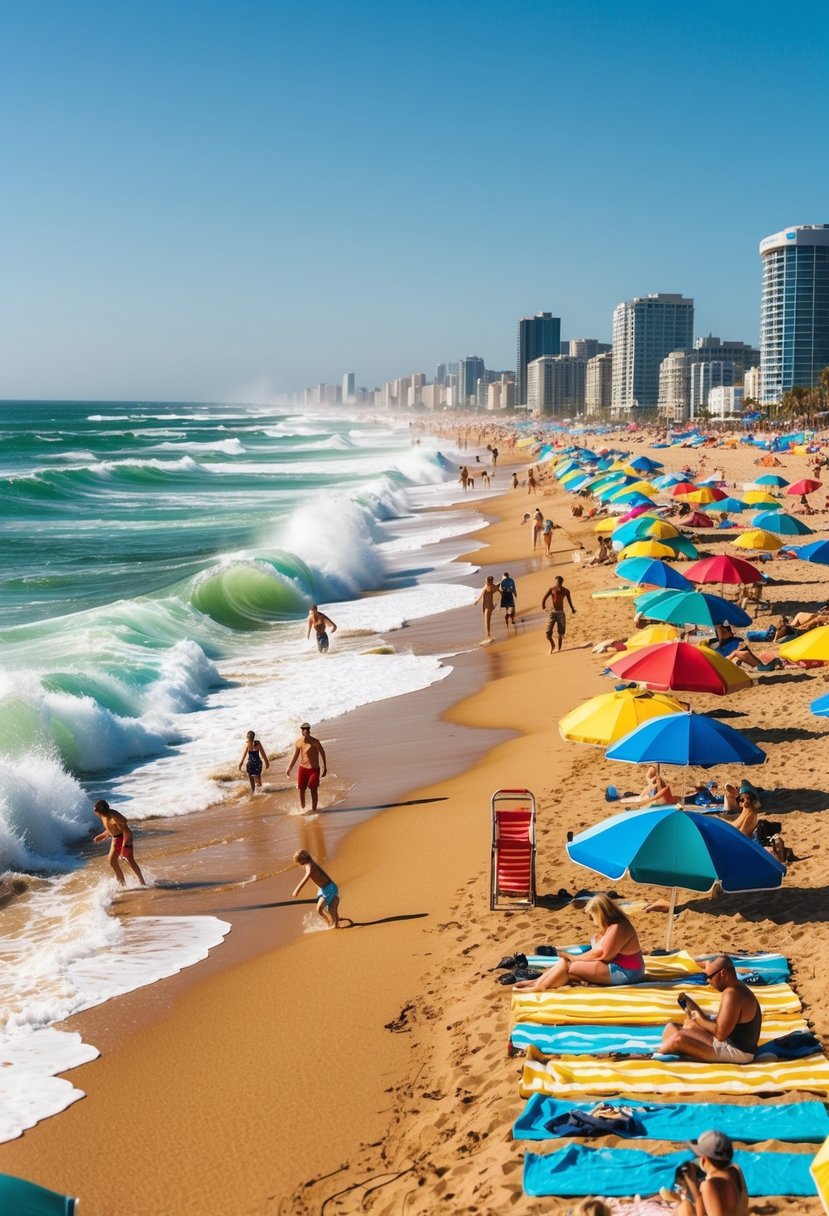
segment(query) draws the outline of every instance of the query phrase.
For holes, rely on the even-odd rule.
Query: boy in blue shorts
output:
[[[292,893],[294,899],[298,894],[309,879],[319,887],[317,906],[318,913],[330,927],[339,928],[339,894],[337,886],[330,877],[304,849],[294,854],[294,863],[305,867],[304,876]]]

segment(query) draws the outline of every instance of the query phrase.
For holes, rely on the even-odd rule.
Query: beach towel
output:
[[[676,1001],[676,984],[667,986],[593,987],[566,987],[543,992],[512,991],[512,1009],[516,1021],[553,1025],[611,1024],[616,1025],[663,1025],[682,1016]],[[801,1015],[800,999],[788,984],[781,983],[758,987],[754,991],[762,1010],[764,1024],[767,1017],[778,1019],[783,1015]],[[706,987],[695,993],[695,1000],[706,1013],[715,1013],[719,1006],[720,994]],[[791,1027],[784,1024],[775,1034],[786,1034]]]
[[[677,1168],[693,1158],[688,1149],[657,1156],[642,1150],[626,1148],[595,1148],[578,1144],[571,1144],[556,1152],[544,1155],[525,1153],[523,1183],[525,1193],[531,1196],[577,1196],[591,1194],[610,1196],[649,1195],[658,1193],[661,1187],[672,1188]],[[753,1197],[780,1195],[814,1195],[818,1192],[808,1169],[815,1155],[811,1152],[797,1153],[756,1152],[736,1149],[733,1160],[743,1173],[749,1195]]]
[[[726,1103],[647,1103],[618,1098],[641,1129],[630,1137],[671,1141],[683,1143],[696,1137],[701,1128],[716,1128],[734,1140],[746,1143],[769,1140],[811,1143],[820,1143],[829,1133],[829,1116],[823,1103],[816,1100],[791,1103],[766,1102],[739,1106]],[[551,1138],[550,1122],[575,1110],[588,1112],[596,1106],[594,1101],[574,1103],[533,1093],[513,1127],[513,1138],[528,1140],[542,1140]]]
[[[519,1023],[514,1026],[511,1033],[511,1042],[515,1048],[527,1049],[531,1046],[547,1055],[580,1055],[597,1056],[610,1053],[622,1055],[647,1055],[659,1052],[663,1026],[617,1026],[587,1025],[558,1027]],[[757,1058],[780,1059],[797,1059],[818,1053],[822,1049],[819,1042],[802,1019],[793,1019],[787,1032],[780,1036],[766,1026],[761,1027],[761,1043],[757,1053]]]
[[[669,953],[644,954],[645,978],[641,983],[649,983],[655,981],[676,979],[682,982],[705,982],[704,967],[705,957],[695,958],[685,951],[673,951]],[[739,978],[744,979],[746,975],[758,973],[771,983],[785,982],[791,972],[786,957],[776,953],[759,953],[751,956],[731,955]],[[555,961],[555,957],[525,951],[528,967],[539,970],[548,969]],[[563,947],[569,953],[582,953],[589,949],[589,944]]]
[[[586,1059],[539,1059],[535,1049],[529,1048],[520,1085],[521,1097],[528,1097],[535,1093],[559,1096],[590,1094],[610,1096],[629,1093],[660,1093],[681,1094],[698,1092],[737,1095],[779,1092],[808,1091],[829,1094],[829,1061],[820,1053],[795,1061],[756,1061],[743,1065],[675,1060],[636,1059],[608,1060]]]

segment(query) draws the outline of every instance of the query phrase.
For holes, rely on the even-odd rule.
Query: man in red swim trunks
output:
[[[326,754],[320,741],[311,735],[310,723],[303,723],[300,728],[301,734],[296,741],[293,755],[285,773],[289,777],[294,765],[299,760],[297,772],[297,784],[301,809],[305,810],[305,798],[306,790],[310,790],[311,800],[311,810],[316,813],[318,798],[318,788],[321,777],[326,776],[327,770]]]

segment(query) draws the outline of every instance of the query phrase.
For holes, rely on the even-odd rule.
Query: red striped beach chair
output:
[[[499,789],[492,795],[491,804],[492,829],[491,852],[490,910],[503,910],[535,906],[536,896],[535,873],[536,845],[536,832],[535,828],[536,808],[534,795],[526,789]]]

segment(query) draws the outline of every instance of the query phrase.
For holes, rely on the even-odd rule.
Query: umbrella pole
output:
[[[672,887],[669,902],[669,908],[666,926],[665,945],[666,952],[671,949],[671,942],[677,893],[677,887]]]

